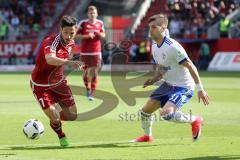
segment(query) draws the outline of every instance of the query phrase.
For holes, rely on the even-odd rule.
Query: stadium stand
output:
[[[8,25],[8,31],[4,37],[4,40],[24,40],[35,39],[38,37],[38,33],[44,29],[48,28],[50,25],[48,19],[48,17],[52,17],[55,12],[56,2],[55,0],[49,1],[44,1],[38,0],[34,1],[24,0],[19,1],[15,0],[12,0],[8,1],[1,1],[0,6],[0,10],[2,17],[2,18]]]
[[[130,40],[132,44],[128,50],[129,58],[131,62],[147,61],[151,61],[151,53],[149,48],[147,19],[151,16],[158,13],[162,13],[168,15],[169,19],[169,28],[170,36],[177,39],[187,50],[191,58],[199,68],[207,69],[206,61],[201,62],[201,46],[208,46],[209,50],[209,54],[208,61],[219,51],[229,52],[234,51],[239,51],[240,23],[240,0],[130,0],[111,0],[111,2],[107,0],[55,0],[47,1],[38,0],[34,1],[26,0],[8,0],[10,1],[0,0],[0,50],[1,55],[0,64],[32,64],[34,57],[34,51],[38,45],[38,40],[51,33],[56,33],[60,17],[65,14],[69,14],[75,16],[80,20],[86,18],[86,8],[90,5],[95,5],[99,11],[99,18],[104,21],[107,37],[104,43],[112,42],[115,43],[115,51],[118,51],[121,43],[126,39]],[[111,62],[111,57],[108,56],[115,52],[103,50],[105,63]],[[149,54],[143,58],[139,58],[139,52]],[[9,60],[9,56],[16,60]],[[79,52],[78,48],[75,52]]]
[[[168,15],[169,19],[169,29],[171,37],[180,38],[194,39],[199,38],[207,38],[207,31],[208,27],[209,27],[215,23],[220,21],[225,16],[231,14],[235,10],[239,8],[240,3],[235,0],[223,0],[219,1],[213,0],[192,0],[194,1],[186,0],[156,0],[152,2],[150,7],[147,11],[139,26],[135,31],[132,37],[135,38],[146,38],[148,34],[147,31],[147,18],[152,15],[158,13],[163,13]]]

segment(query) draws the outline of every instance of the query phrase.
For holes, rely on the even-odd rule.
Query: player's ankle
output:
[[[63,132],[58,134],[58,138],[60,139],[64,137],[66,137],[65,133]]]

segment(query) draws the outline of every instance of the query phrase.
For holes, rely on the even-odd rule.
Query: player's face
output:
[[[156,21],[153,21],[149,23],[149,30],[151,37],[151,38],[155,40],[159,38],[164,30],[162,26],[159,26]]]
[[[96,10],[89,10],[88,13],[88,18],[92,20],[97,18],[98,15]]]
[[[63,39],[66,44],[70,43],[71,40],[73,40],[76,34],[77,28],[76,26],[71,26],[73,27],[67,27],[61,28],[61,35]]]

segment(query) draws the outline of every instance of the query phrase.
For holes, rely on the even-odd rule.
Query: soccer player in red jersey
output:
[[[89,6],[88,9],[88,19],[80,21],[78,25],[78,31],[76,37],[76,39],[81,39],[81,50],[80,57],[81,61],[83,61],[86,66],[85,73],[84,71],[83,78],[84,84],[86,88],[87,93],[87,97],[90,101],[94,100],[94,93],[96,89],[97,83],[97,78],[101,65],[102,54],[101,53],[101,38],[105,37],[104,25],[102,21],[97,19],[98,14],[97,9],[95,6]]]
[[[73,40],[77,30],[77,22],[76,18],[69,16],[63,16],[61,20],[60,33],[57,35],[52,35],[44,39],[39,47],[38,52],[36,59],[36,64],[34,69],[32,72],[30,84],[33,91],[34,96],[41,106],[41,107],[45,114],[49,117],[50,121],[50,125],[53,130],[57,133],[61,146],[65,147],[69,145],[68,141],[65,134],[62,129],[62,125],[61,120],[68,121],[72,121],[76,120],[77,116],[77,109],[72,94],[70,87],[67,85],[67,81],[64,75],[63,71],[63,65],[69,65],[72,67],[82,67],[82,64],[83,63],[69,60],[71,50],[75,44],[74,40]],[[60,105],[59,109],[56,108],[56,104]]]

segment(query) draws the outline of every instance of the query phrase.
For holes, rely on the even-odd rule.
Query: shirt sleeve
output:
[[[84,21],[80,21],[77,26],[78,30],[77,29],[77,34],[83,34],[83,26],[84,22],[83,24]]]
[[[100,32],[105,32],[104,24],[102,20],[101,22],[101,25]]]
[[[173,45],[173,50],[174,58],[177,62],[178,64],[182,64],[183,63],[187,60],[189,59],[189,58],[184,48],[179,44],[180,45],[174,46]]]
[[[56,37],[54,40],[48,39],[47,39],[44,41],[43,42],[42,46],[44,51],[44,55],[51,54],[56,54],[56,49],[59,42],[59,41]]]

